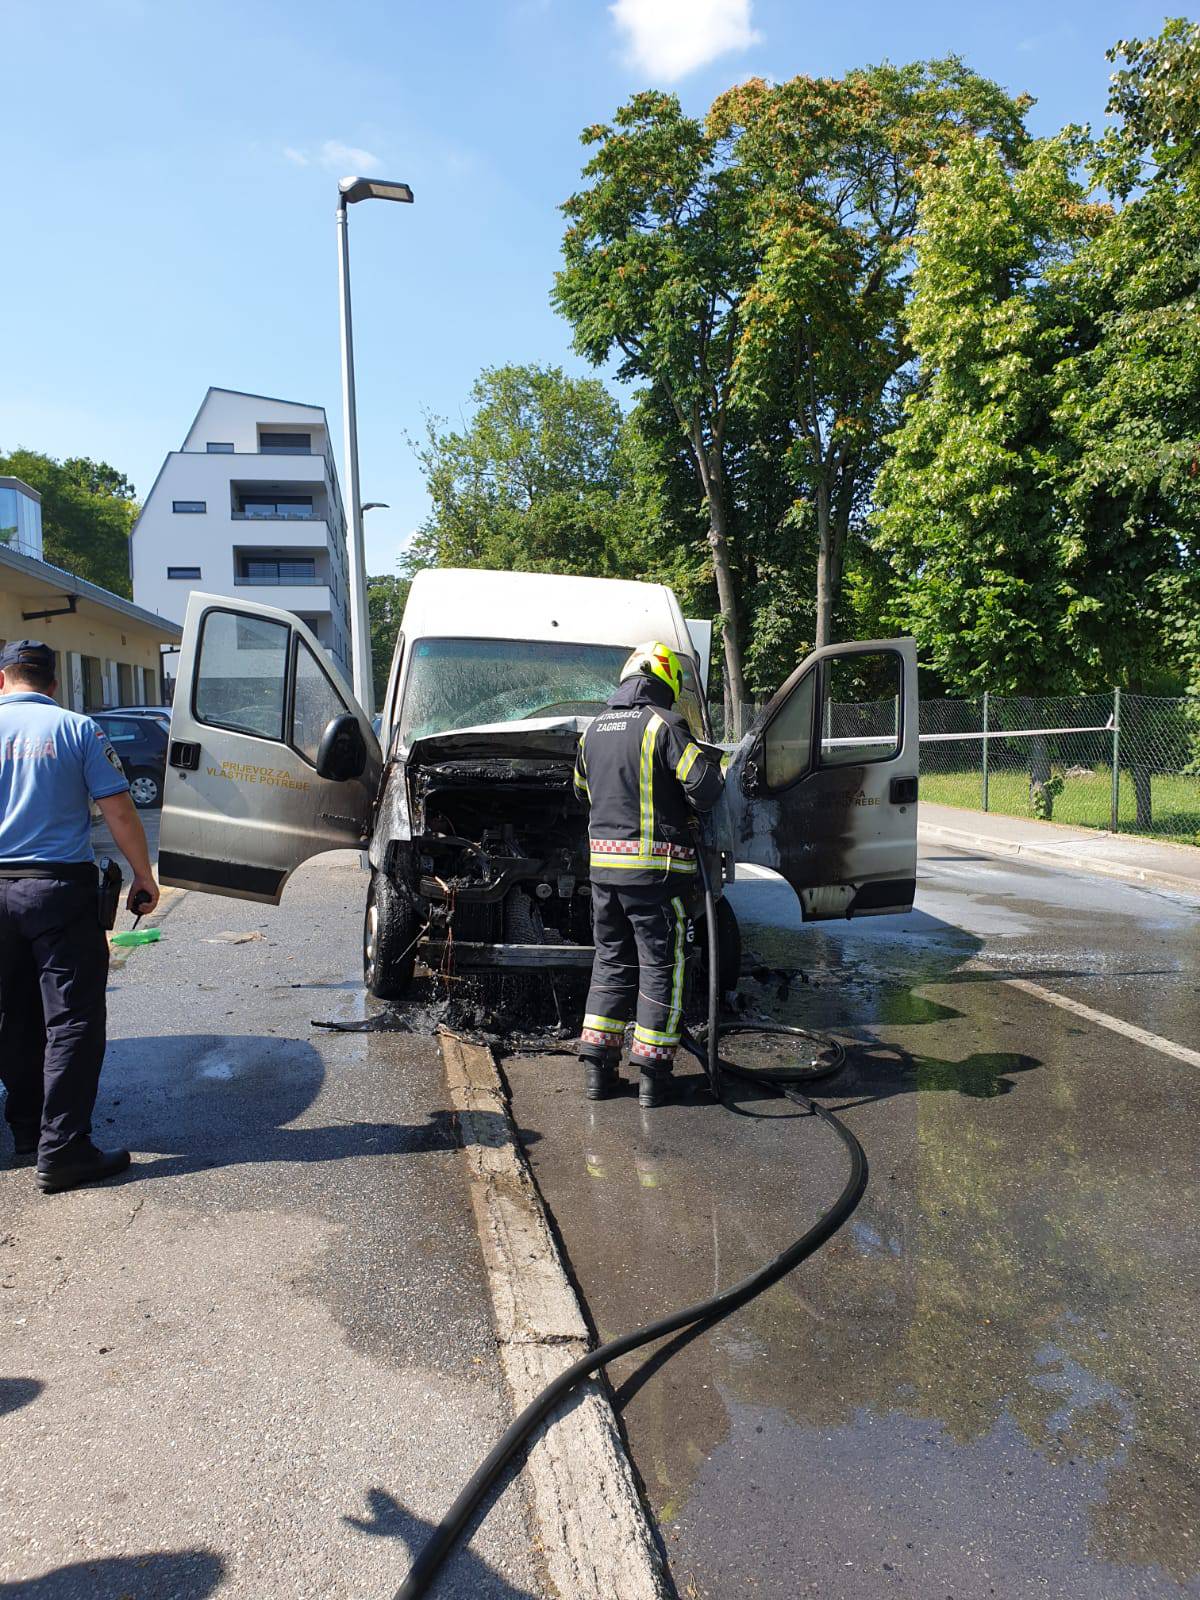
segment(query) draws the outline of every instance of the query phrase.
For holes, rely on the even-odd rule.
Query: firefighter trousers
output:
[[[595,955],[581,1039],[581,1055],[589,1059],[614,1062],[619,1057],[628,1020],[636,1019],[631,1055],[634,1063],[649,1076],[669,1075],[681,1034],[688,961],[694,946],[694,926],[687,904],[675,885],[626,888],[593,882],[591,898]]]

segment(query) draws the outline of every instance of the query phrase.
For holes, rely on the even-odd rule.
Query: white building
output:
[[[133,592],[138,605],[181,622],[191,590],[251,598],[292,611],[306,622],[347,676],[352,676],[346,524],[324,408],[210,387],[179,451],[168,454],[130,537]]]

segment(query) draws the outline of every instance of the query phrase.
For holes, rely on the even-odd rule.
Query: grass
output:
[[[1200,847],[1200,778],[1173,774],[1151,776],[1152,826],[1147,829],[1136,826],[1136,804],[1132,776],[1123,769],[1121,774],[1119,815],[1120,831]],[[1100,767],[1085,775],[1066,776],[1062,768],[1055,767],[1055,773],[1063,776],[1064,787],[1054,801],[1052,821],[1062,824],[1106,829],[1110,827],[1111,771]],[[982,809],[981,773],[977,770],[921,774],[920,797],[932,803]],[[1033,817],[1029,797],[1029,781],[1027,772],[993,771],[989,778],[989,810],[1003,815]]]

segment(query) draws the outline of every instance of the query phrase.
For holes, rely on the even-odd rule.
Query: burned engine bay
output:
[[[574,730],[551,751],[496,753],[483,748],[434,760],[415,750],[408,769],[415,888],[430,908],[431,930],[451,930],[455,940],[470,943],[580,945],[591,955],[587,815],[573,791]],[[426,744],[447,745],[446,737]]]

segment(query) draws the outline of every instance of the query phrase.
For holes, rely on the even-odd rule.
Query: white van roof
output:
[[[424,637],[508,638],[627,645],[658,639],[689,652],[693,649],[676,596],[666,585],[580,576],[473,569],[432,568],[419,571],[414,577],[403,615],[402,630],[408,641]]]

